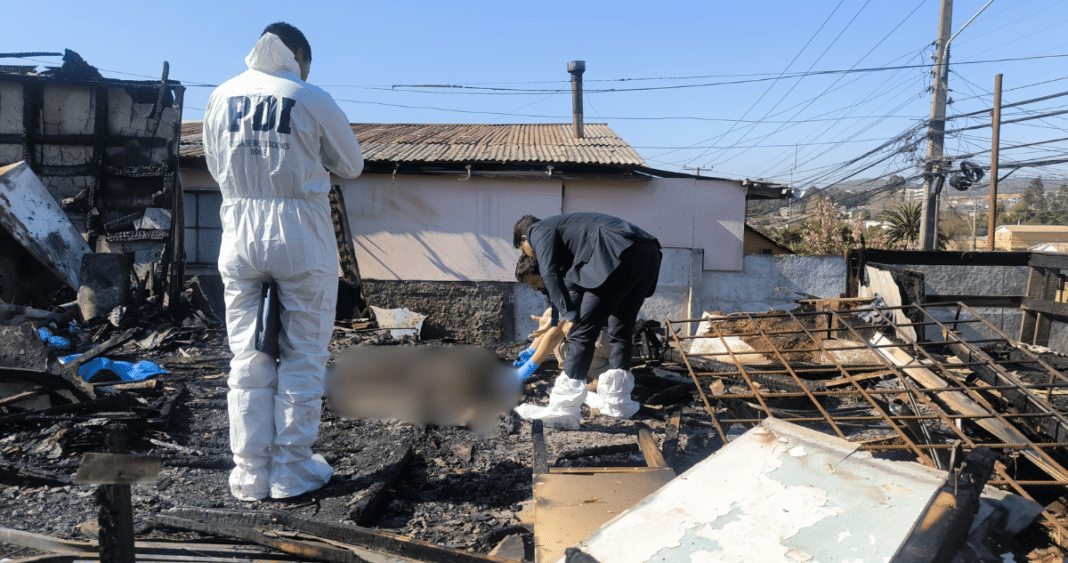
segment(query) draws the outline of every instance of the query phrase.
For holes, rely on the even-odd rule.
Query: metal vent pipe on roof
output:
[[[585,61],[572,61],[568,63],[568,71],[571,75],[572,96],[573,110],[573,133],[575,138],[584,138],[583,125],[582,84],[582,75],[585,70]]]

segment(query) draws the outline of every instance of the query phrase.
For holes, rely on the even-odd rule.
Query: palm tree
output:
[[[921,222],[921,207],[919,203],[909,203],[900,205],[885,211],[880,215],[880,219],[888,223],[887,234],[891,243],[898,245],[904,245],[918,241]]]

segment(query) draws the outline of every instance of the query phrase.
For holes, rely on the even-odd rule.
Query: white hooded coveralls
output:
[[[345,178],[356,178],[364,168],[361,150],[346,116],[326,92],[300,80],[300,68],[292,51],[274,34],[264,34],[245,61],[250,69],[218,87],[211,96],[204,115],[203,136],[208,169],[220,186],[222,196],[221,219],[223,230],[218,266],[224,283],[229,344],[234,355],[227,386],[231,447],[236,467],[230,475],[231,492],[240,499],[287,498],[321,487],[332,477],[332,467],[310,449],[318,434],[329,340],[332,334],[338,285],[338,265],[336,239],[329,206],[330,172]],[[279,362],[254,348],[254,335],[261,282],[275,279],[282,307]]]

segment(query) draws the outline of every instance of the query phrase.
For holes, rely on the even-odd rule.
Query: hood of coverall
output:
[[[259,40],[245,60],[249,69],[267,73],[275,74],[283,72],[291,72],[300,78],[300,67],[293,52],[282,41],[277,35],[270,33],[265,33]]]

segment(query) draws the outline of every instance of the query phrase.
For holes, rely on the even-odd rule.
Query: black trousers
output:
[[[597,339],[607,323],[610,349],[609,366],[614,369],[630,370],[633,350],[633,335],[637,316],[645,299],[658,277],[661,255],[658,245],[653,242],[638,242],[626,249],[620,256],[621,264],[600,287],[591,289],[578,288],[577,315],[567,338],[567,354],[564,369],[567,376],[574,379],[584,380],[592,363]]]

